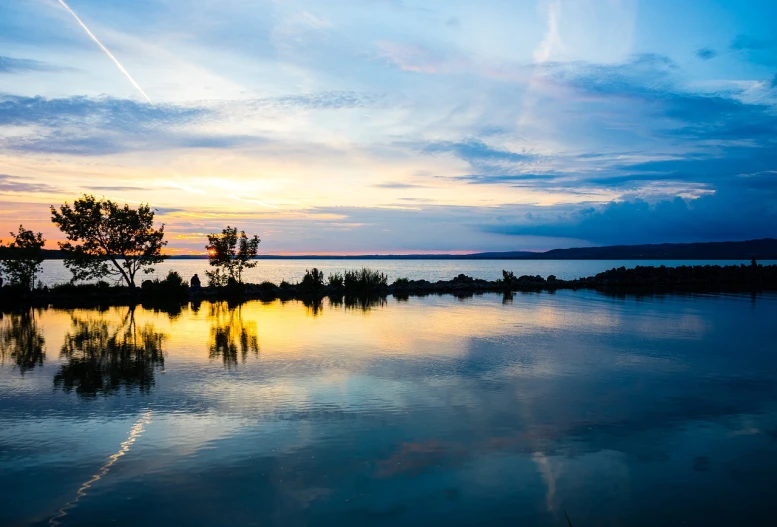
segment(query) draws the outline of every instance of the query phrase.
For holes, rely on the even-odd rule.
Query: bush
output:
[[[259,289],[264,292],[273,292],[277,287],[273,282],[269,281],[264,281],[259,285]]]
[[[346,271],[344,275],[344,287],[347,293],[354,294],[358,294],[362,295],[377,292],[383,287],[387,286],[387,277],[385,274],[369,269],[365,267],[360,270],[352,271]]]
[[[291,288],[292,286],[293,285],[288,282],[284,280],[280,283],[279,287],[284,290],[292,289]]]
[[[298,290],[305,292],[312,292],[317,291],[323,287],[324,283],[324,274],[316,268],[311,269],[313,270],[307,270],[302,280],[298,285]]]
[[[178,299],[188,297],[189,289],[188,283],[176,272],[171,270],[166,277],[162,280],[157,279],[153,280],[147,280],[142,283],[142,290],[145,296],[163,301]]]
[[[397,286],[405,286],[409,285],[410,280],[406,277],[402,277],[395,280],[394,285]]]
[[[328,286],[336,288],[342,288],[344,284],[344,278],[343,274],[339,273],[329,274],[328,281]]]

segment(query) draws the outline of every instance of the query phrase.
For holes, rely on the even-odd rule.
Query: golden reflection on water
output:
[[[77,491],[75,499],[69,502],[59,510],[57,514],[49,520],[49,525],[54,526],[60,525],[60,520],[67,515],[69,511],[76,507],[80,499],[86,496],[88,490],[92,485],[100,480],[107,475],[113,465],[123,456],[128,452],[130,448],[143,433],[146,425],[151,422],[151,410],[148,410],[136,421],[130,430],[128,438],[120,444],[120,449],[109,457],[107,462],[99,468],[97,472],[81,485]]]
[[[225,367],[232,368],[238,364],[238,347],[244,364],[250,351],[254,356],[258,356],[259,350],[256,321],[244,321],[242,314],[242,305],[234,306],[229,306],[227,302],[209,303],[208,320],[210,324],[209,355],[211,359],[219,357],[223,360]]]
[[[37,320],[36,310],[31,309],[20,312],[4,315],[0,314],[0,364],[4,364],[8,361],[14,364],[22,376],[28,371],[43,365],[45,358],[45,339],[40,325]]]
[[[155,371],[164,367],[164,344],[168,337],[165,333],[158,331],[150,321],[138,324],[135,316],[136,308],[115,309],[109,317],[97,312],[71,313],[71,326],[63,340],[60,356],[64,360],[54,378],[54,385],[68,392],[75,390],[78,395],[91,396],[116,392],[123,387],[128,390],[135,388],[148,392],[153,385]]]
[[[249,302],[235,306],[220,302],[187,306],[176,316],[144,309],[112,308],[103,311],[85,310],[42,310],[32,326],[27,324],[24,335],[18,330],[6,330],[3,358],[31,365],[42,360],[42,343],[28,331],[35,327],[49,349],[62,349],[62,358],[86,360],[108,359],[98,349],[124,350],[125,365],[135,364],[135,359],[149,357],[155,367],[163,365],[162,345],[173,353],[170,359],[194,362],[221,360],[228,369],[259,355],[261,341],[262,356],[269,359],[303,358],[312,351],[347,344],[342,351],[354,359],[354,354],[368,355],[381,353],[455,357],[467,351],[467,340],[529,334],[572,327],[582,332],[608,332],[623,324],[623,310],[613,302],[581,301],[570,295],[559,303],[559,295],[534,295],[529,300],[518,294],[507,307],[495,294],[452,301],[450,297],[413,298],[406,300],[390,298],[370,301],[339,298],[310,302],[293,301]],[[634,334],[655,337],[699,339],[710,329],[693,313],[687,313],[668,321],[658,316],[643,316],[628,329]],[[9,352],[19,338],[27,339],[31,353]],[[14,316],[4,327],[17,327]]]

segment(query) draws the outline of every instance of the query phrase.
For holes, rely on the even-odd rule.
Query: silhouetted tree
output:
[[[0,357],[4,363],[9,358],[19,370],[22,375],[38,366],[42,366],[45,358],[45,340],[35,318],[33,309],[18,313],[12,313],[3,317],[6,321],[0,320]]]
[[[207,271],[206,274],[211,285],[221,286],[229,284],[230,279],[238,283],[242,283],[242,276],[243,270],[255,267],[258,263],[250,261],[256,256],[260,239],[255,235],[249,238],[243,230],[238,237],[237,228],[227,226],[220,235],[215,233],[207,235],[208,241],[206,248],[208,252],[210,265],[216,267],[216,271]]]
[[[164,367],[164,354],[163,345],[167,336],[148,324],[138,328],[134,319],[134,308],[130,308],[124,318],[117,323],[105,318],[71,316],[72,326],[61,349],[61,356],[67,360],[54,376],[54,385],[69,393],[74,389],[79,396],[112,395],[124,387],[127,391],[135,388],[147,393],[154,384],[155,369]]]
[[[126,204],[122,207],[110,200],[98,199],[90,195],[85,195],[73,203],[72,207],[66,203],[58,210],[51,206],[52,220],[67,236],[68,242],[59,243],[61,249],[66,253],[65,264],[72,272],[74,280],[92,279],[110,277],[123,280],[131,288],[135,288],[135,275],[141,269],[146,273],[154,272],[151,266],[164,260],[160,250],[168,243],[164,239],[164,224],[158,229],[153,229],[154,211],[146,204],[142,204],[135,210]]]
[[[6,259],[0,260],[0,268],[11,284],[20,286],[27,291],[35,287],[36,274],[41,271],[41,263],[43,259],[41,250],[45,242],[41,233],[34,233],[20,225],[17,233],[9,233],[14,237],[14,241],[10,242],[6,254]]]

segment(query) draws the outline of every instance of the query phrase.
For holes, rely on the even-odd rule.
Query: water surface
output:
[[[721,260],[441,260],[309,259],[290,259],[286,260],[256,260],[257,266],[245,271],[244,280],[255,284],[267,280],[278,284],[283,280],[293,283],[300,281],[307,270],[315,267],[323,271],[325,275],[350,269],[358,269],[364,266],[381,271],[387,275],[390,283],[398,278],[423,279],[433,282],[440,280],[449,280],[461,273],[480,279],[495,280],[502,277],[502,269],[513,271],[516,276],[527,275],[555,276],[560,279],[567,280],[590,276],[614,268],[624,267],[632,268],[638,265],[655,266],[665,265],[669,267],[684,265],[729,265],[750,264],[750,261]],[[207,259],[182,260],[174,259],[156,265],[153,273],[137,276],[138,280],[149,278],[164,278],[171,269],[177,271],[187,280],[197,272],[205,284],[205,271],[211,269]],[[51,285],[68,282],[72,276],[61,260],[48,260],[43,262],[43,271],[39,277],[42,284]],[[761,264],[777,264],[777,261],[765,261]]]
[[[141,309],[41,310],[5,315],[0,323],[0,525],[213,525],[566,525],[565,510],[575,525],[737,525],[774,523],[772,500],[777,483],[777,354],[777,295],[713,295],[614,297],[592,292],[560,291],[554,294],[481,295],[463,299],[441,295],[365,304],[246,303],[241,306],[203,303],[172,314]]]

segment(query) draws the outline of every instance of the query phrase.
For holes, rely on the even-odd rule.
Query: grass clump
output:
[[[383,288],[387,286],[387,275],[364,267],[361,270],[346,271],[343,278],[344,288],[348,294],[353,294],[364,295],[378,292]]]

